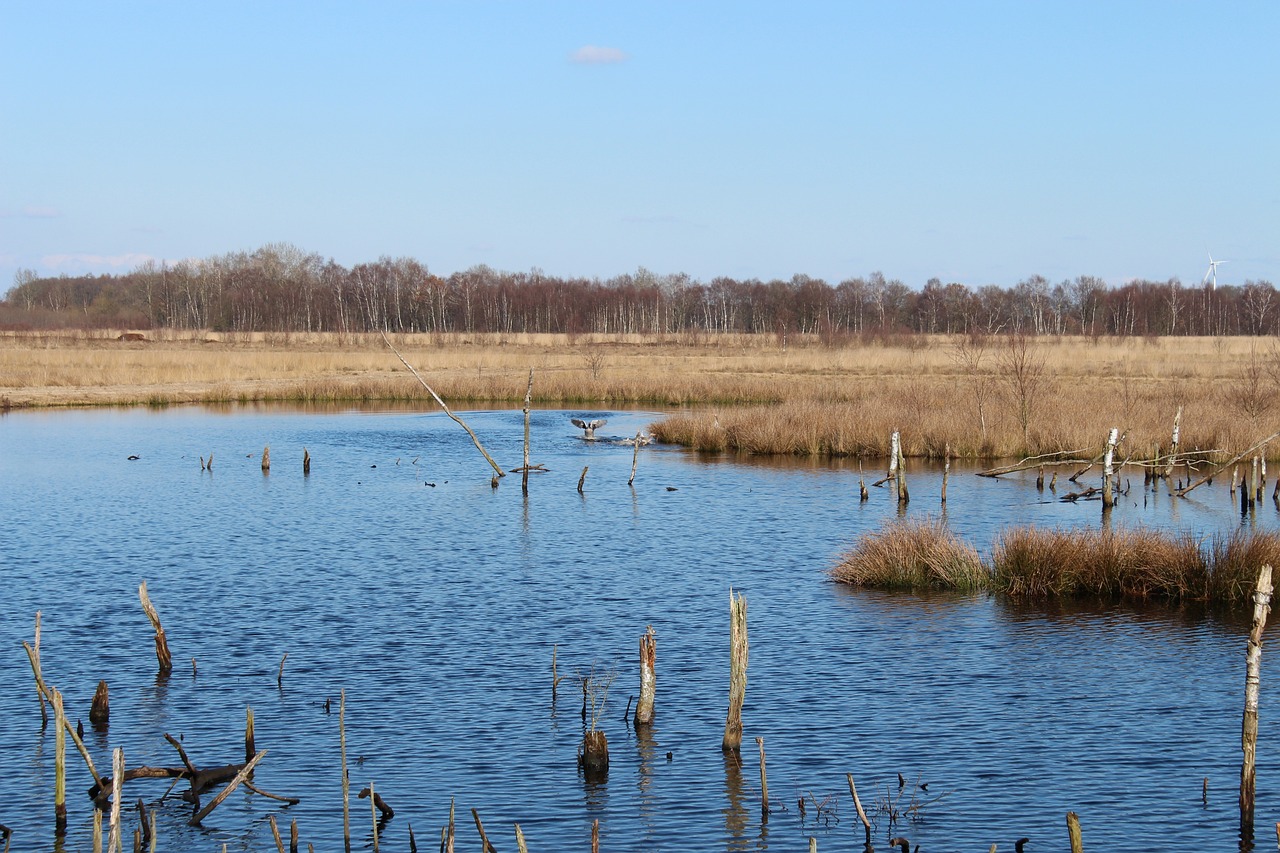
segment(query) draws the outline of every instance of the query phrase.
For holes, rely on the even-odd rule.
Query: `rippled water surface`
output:
[[[193,761],[210,766],[242,760],[245,706],[255,713],[259,788],[302,799],[290,808],[239,790],[198,829],[185,826],[191,811],[159,781],[131,781],[125,796],[157,807],[162,850],[274,850],[266,817],[297,821],[305,848],[342,849],[342,809],[337,707],[344,689],[352,792],[371,783],[397,812],[383,830],[382,850],[407,850],[410,824],[422,849],[435,849],[453,797],[459,809],[459,849],[479,849],[469,809],[476,808],[498,850],[515,850],[512,824],[519,821],[534,853],[588,848],[593,819],[599,819],[602,851],[769,850],[861,849],[844,774],[853,773],[882,849],[890,835],[906,835],[924,851],[1008,849],[1026,835],[1029,851],[1066,849],[1065,812],[1079,812],[1087,848],[1235,850],[1245,632],[1243,623],[1161,608],[1020,607],[986,597],[911,596],[849,590],[826,581],[825,571],[844,548],[897,514],[886,489],[859,504],[856,467],[705,459],[671,447],[643,447],[631,488],[632,448],[582,440],[564,411],[534,412],[532,461],[546,466],[522,497],[518,474],[491,488],[490,470],[461,429],[439,413],[181,409],[14,413],[0,417],[0,561],[6,595],[0,632],[0,822],[14,828],[14,850],[53,849],[53,731],[44,731],[21,640],[30,640],[35,611],[42,611],[45,679],[65,692],[69,717],[84,719],[98,679],[110,682],[111,727],[86,739],[101,769],[118,745],[130,766],[180,764],[162,734],[180,735]],[[953,468],[947,523],[982,549],[1008,524],[1098,525],[1099,505],[1046,502],[1028,477],[996,482]],[[1111,520],[1211,534],[1241,524],[1221,482],[1179,502],[1133,487]],[[747,594],[751,650],[741,765],[720,752],[728,685],[728,594],[731,587]],[[575,767],[582,708],[571,675],[616,668],[603,721],[612,763],[606,784],[586,784]],[[657,632],[658,709],[652,730],[637,736],[621,719],[637,684],[637,640],[650,623]],[[463,414],[505,468],[521,464],[522,413],[499,411]],[[74,751],[68,762],[70,827],[64,850],[90,849],[89,775]],[[1258,826],[1275,821],[1273,726],[1264,659]],[[149,626],[136,597],[143,578],[162,617],[176,662],[173,676],[158,681]],[[912,467],[910,516],[938,515],[939,474]],[[353,847],[372,848],[370,804],[352,797]],[[601,434],[630,436],[656,416],[614,411]],[[757,735],[765,739],[772,816],[762,823]],[[892,825],[879,806],[914,802],[919,818]],[[552,702],[552,645],[565,678]],[[265,477],[258,462],[266,444],[274,465]],[[1247,522],[1273,529],[1274,509]],[[313,459],[310,477],[301,476],[303,447]],[[213,452],[213,473],[201,472],[199,457]]]

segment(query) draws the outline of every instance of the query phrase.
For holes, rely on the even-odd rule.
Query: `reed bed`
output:
[[[952,590],[960,592],[986,591],[1019,600],[1088,599],[1157,601],[1175,603],[1235,604],[1249,600],[1261,565],[1280,565],[1280,533],[1235,531],[1203,540],[1184,534],[1174,534],[1143,528],[1116,530],[1067,530],[1020,527],[1004,532],[994,544],[986,561],[940,522],[902,520],[864,538],[841,557],[829,573],[834,581],[863,587],[899,590]]]
[[[1121,453],[1138,459],[1167,449],[1174,414],[1182,407],[1182,449],[1236,451],[1280,428],[1280,351],[1270,339],[1218,338],[1119,339],[1045,338],[1029,342],[1027,354],[1037,372],[1031,387],[1020,391],[1011,377],[1005,340],[906,335],[826,347],[815,339],[789,338],[785,347],[768,335],[683,336],[419,335],[392,335],[394,345],[450,403],[521,401],[531,366],[539,373],[534,392],[537,404],[586,407],[633,406],[676,409],[653,426],[657,439],[706,451],[817,456],[884,457],[890,432],[900,428],[907,457],[940,457],[946,445],[958,457],[988,459],[1101,445],[1109,428],[1117,425],[1127,437]],[[119,333],[0,333],[0,397],[12,407],[35,406],[261,401],[329,402],[425,401],[421,389],[377,336],[292,333],[241,335],[153,330],[144,341],[118,341]]]

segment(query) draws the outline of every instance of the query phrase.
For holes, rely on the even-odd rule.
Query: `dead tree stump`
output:
[[[651,624],[640,638],[639,647],[640,669],[640,691],[634,718],[635,727],[651,724],[653,720],[656,679],[655,667],[656,651],[655,633]]]
[[[742,736],[741,710],[745,697],[749,652],[747,632],[747,602],[744,595],[740,593],[735,594],[731,588],[730,593],[731,633],[731,671],[729,705],[722,745],[723,752],[740,752]]]
[[[106,680],[100,680],[93,697],[89,714],[90,723],[96,727],[105,727],[109,721],[109,695],[108,686]]]
[[[172,670],[172,663],[165,633],[156,610],[149,598],[145,580],[139,586],[139,595],[142,606],[155,632],[155,646],[160,675],[168,675]]]

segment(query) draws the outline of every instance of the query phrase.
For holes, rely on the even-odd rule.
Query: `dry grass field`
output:
[[[1112,425],[1127,434],[1121,453],[1140,458],[1168,445],[1175,413],[1182,408],[1182,449],[1236,451],[1280,429],[1280,350],[1273,339],[1227,338],[1030,339],[893,336],[834,346],[789,337],[785,347],[773,336],[642,338],[580,336],[394,335],[393,344],[447,402],[460,409],[479,401],[520,403],[532,367],[536,403],[572,407],[649,406],[673,411],[654,427],[658,438],[694,447],[755,453],[885,456],[891,430],[900,429],[909,456],[941,456],[947,445],[956,457],[1001,458],[1040,452],[1099,449]],[[120,333],[0,333],[0,407],[117,405],[266,400],[307,402],[421,400],[425,409],[435,405],[379,336],[183,333],[149,330],[143,340],[119,340]]]

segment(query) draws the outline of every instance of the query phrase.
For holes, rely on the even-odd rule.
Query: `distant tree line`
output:
[[[286,244],[268,244],[260,249],[162,265],[147,263],[125,274],[46,277],[21,269],[0,307],[0,328],[86,327],[173,328],[281,332],[429,332],[659,334],[723,332],[815,335],[832,342],[847,336],[898,332],[1118,336],[1191,335],[1267,335],[1277,333],[1280,303],[1270,281],[1248,281],[1239,286],[1185,286],[1179,281],[1133,281],[1114,288],[1090,275],[1054,283],[1037,274],[1006,288],[929,280],[919,291],[877,272],[833,283],[799,274],[787,280],[715,278],[702,282],[682,273],[660,275],[644,269],[606,279],[554,277],[540,271],[501,272],[482,265],[441,277],[415,258],[384,258],[349,268]]]

